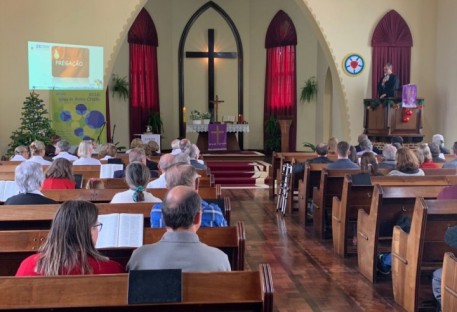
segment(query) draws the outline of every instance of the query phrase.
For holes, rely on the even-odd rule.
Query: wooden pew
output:
[[[326,168],[323,168],[321,174],[320,184],[319,188],[313,188],[313,223],[314,231],[317,235],[319,239],[324,239],[329,232],[325,230],[326,217],[331,218],[332,201],[334,196],[341,197],[343,185],[344,177],[347,174],[355,174],[361,171],[357,169],[344,169],[330,170]],[[328,225],[331,226],[331,219],[328,220]]]
[[[357,249],[353,247],[352,239],[354,235],[357,236],[356,228],[358,209],[364,209],[368,214],[371,205],[373,189],[373,185],[354,185],[350,175],[346,175],[343,184],[341,199],[334,197],[332,207],[332,231],[333,245],[336,253],[343,257],[350,253],[357,253]],[[448,185],[457,184],[457,176],[419,176],[415,177],[401,176],[375,176],[370,178],[373,184],[377,184],[385,186],[415,186],[440,185],[444,186]]]
[[[128,296],[128,274],[98,275],[44,277],[0,277],[0,310],[23,309],[23,310],[40,309],[40,311],[52,311],[59,308],[72,308],[78,311],[200,311],[218,311],[222,310],[241,311],[258,311],[269,312],[273,311],[273,283],[271,271],[268,264],[261,264],[258,271],[226,272],[196,273],[182,273],[182,303],[143,304],[129,305],[127,300]]]
[[[443,312],[451,312],[457,310],[457,259],[453,253],[447,252],[445,254],[443,262],[442,279],[441,307]]]
[[[401,215],[411,216],[413,210],[416,197],[423,197],[429,199],[435,199],[444,186],[409,186],[405,187],[399,186],[386,186],[374,185],[372,200],[369,213],[362,209],[359,209],[357,223],[357,251],[359,271],[371,282],[376,282],[376,261],[378,253],[383,252],[389,252],[391,248],[392,231],[394,226]]]
[[[76,200],[74,199],[85,200],[95,202],[110,202],[113,196],[117,193],[122,191],[119,189],[74,189],[65,191],[59,190],[43,190],[42,192],[45,196],[53,199],[58,202],[63,202],[69,200]],[[200,197],[205,198],[220,198],[221,194],[221,188],[219,184],[214,187],[202,187],[198,190]],[[151,193],[155,196],[159,198],[163,198],[168,189],[147,189],[146,191]]]
[[[0,230],[15,229],[45,229],[49,228],[52,221],[57,210],[60,206],[60,204],[56,204],[54,205],[6,205],[0,206]],[[122,213],[130,213],[143,214],[145,219],[144,223],[145,227],[150,227],[150,213],[153,205],[153,203],[96,203],[99,210],[99,214]],[[231,203],[229,197],[214,199],[215,198],[206,199],[210,203],[216,203],[221,209],[228,224],[230,226],[231,210]]]
[[[45,240],[49,230],[42,229],[40,230],[12,230],[4,231],[0,230],[0,276],[10,275],[14,275],[22,260],[28,256],[36,252]],[[228,256],[232,270],[244,270],[245,248],[245,231],[243,221],[237,221],[236,226],[222,227],[201,227],[197,233],[201,241],[210,246],[218,248],[225,252]],[[125,266],[135,248],[104,248],[100,250],[103,254]],[[159,241],[165,232],[165,228],[158,229],[144,228],[143,244],[151,244]]]
[[[83,179],[86,181],[91,178],[100,178],[100,165],[81,165],[79,166],[73,166],[73,173],[82,175]],[[0,165],[0,180],[15,180],[15,169],[20,162],[17,162],[17,164],[9,165]],[[48,166],[43,166],[43,169],[45,172]]]
[[[308,213],[307,206],[308,208],[308,204],[312,199],[313,190],[315,187],[319,187],[320,183],[322,168],[324,168],[329,164],[315,164],[306,162],[304,166],[304,172],[303,179],[300,179],[298,183],[298,193],[299,219],[301,223],[306,225],[312,219],[312,215]]]
[[[448,227],[457,225],[457,200],[425,200],[422,198],[417,198],[414,209],[411,227],[409,234],[404,232],[399,226],[395,226],[393,233],[392,248],[392,283],[395,302],[408,311],[416,311],[422,307],[427,306],[423,304],[427,301],[433,301],[433,296],[431,292],[431,279],[433,271],[438,268],[442,267],[443,257],[446,252],[457,252],[457,249],[449,247],[444,241],[445,233]],[[425,284],[421,280],[426,280]]]
[[[440,169],[433,168],[425,168],[421,170],[423,170],[426,176],[441,175],[445,175],[449,176],[453,175],[457,175],[457,168],[438,168]],[[444,163],[440,163],[441,165]]]

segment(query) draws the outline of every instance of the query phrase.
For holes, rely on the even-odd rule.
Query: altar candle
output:
[[[186,108],[184,105],[183,110],[183,122],[186,123]]]

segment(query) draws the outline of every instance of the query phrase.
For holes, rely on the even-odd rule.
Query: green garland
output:
[[[367,109],[375,110],[379,105],[383,105],[383,107],[389,106],[391,108],[397,105],[401,108],[401,99],[397,98],[391,98],[387,99],[364,99],[364,107]],[[420,110],[423,107],[425,103],[424,99],[417,99],[417,105]]]

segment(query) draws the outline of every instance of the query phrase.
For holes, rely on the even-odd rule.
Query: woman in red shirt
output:
[[[42,190],[54,189],[75,189],[75,184],[74,177],[72,172],[73,164],[68,160],[64,158],[59,158],[54,160],[45,173],[45,179],[43,183]]]
[[[42,275],[46,276],[65,275],[96,274],[105,274],[124,273],[125,271],[122,266],[118,263],[109,259],[101,254],[95,247],[99,232],[102,228],[102,224],[97,221],[98,215],[98,209],[93,203],[85,201],[67,201],[61,205],[57,212],[45,243],[40,248],[38,254],[30,256],[23,261],[16,273],[16,276],[31,276]]]
[[[441,166],[433,161],[432,155],[429,147],[427,143],[421,143],[416,151],[420,162],[421,163],[419,168],[423,169],[426,168],[432,168],[437,169],[441,168]]]

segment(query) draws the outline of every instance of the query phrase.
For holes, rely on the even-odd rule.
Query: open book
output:
[[[106,214],[98,216],[98,221],[103,224],[103,228],[99,233],[96,248],[126,247],[139,247],[143,245],[143,238],[144,216],[143,214],[113,213],[115,214]]]

